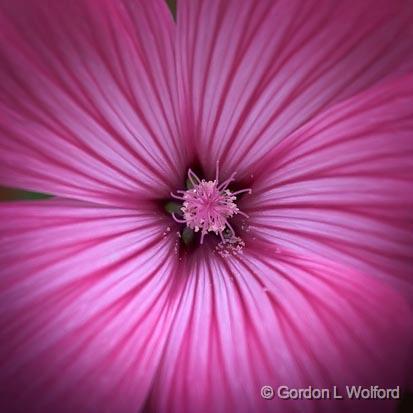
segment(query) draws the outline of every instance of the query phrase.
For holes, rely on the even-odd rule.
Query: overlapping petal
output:
[[[94,200],[115,205],[130,205],[148,194],[169,192],[169,187],[181,178],[185,149],[178,140],[179,134],[176,110],[177,94],[173,45],[175,32],[174,22],[164,0],[155,0],[150,2],[126,0],[33,1],[17,0],[0,4],[0,183],[5,186],[18,187],[79,199]]]
[[[144,404],[167,339],[179,293],[176,288],[176,260],[173,251],[173,240],[167,236],[167,224],[151,212],[96,207],[81,203],[55,200],[37,202],[4,204],[0,206],[0,411],[5,412],[35,412],[130,413],[138,411]]]
[[[256,243],[246,247],[244,255],[233,258],[216,258],[197,262],[187,269],[187,283],[162,362],[149,401],[150,411],[187,412],[314,412],[394,412],[395,401],[356,401],[345,398],[339,401],[329,400],[282,400],[277,396],[272,400],[263,400],[260,394],[261,385],[272,385],[276,392],[279,386],[324,388],[333,389],[334,384],[345,394],[345,385],[379,385],[389,387],[406,386],[408,372],[405,364],[412,339],[412,313],[399,295],[367,275],[314,255],[300,256],[285,250],[270,250],[267,246]]]
[[[348,100],[317,117],[285,140],[258,164],[255,174],[254,195],[243,208],[251,215],[250,223],[253,230],[271,244],[291,248],[296,251],[315,253],[395,282],[402,281],[405,287],[412,288],[413,241],[413,76],[407,76],[386,83]]]
[[[313,1],[267,0],[240,2],[236,0],[223,1],[181,0],[178,5],[178,45],[177,58],[182,83],[186,89],[187,133],[192,138],[204,166],[212,176],[215,160],[221,158],[224,172],[238,170],[241,176],[246,174],[251,163],[265,155],[268,150],[313,117],[332,105],[390,76],[401,73],[413,66],[413,3],[409,0],[371,0],[361,1],[317,0]]]

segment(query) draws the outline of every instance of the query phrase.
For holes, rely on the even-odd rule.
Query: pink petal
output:
[[[413,75],[395,80],[346,101],[319,116],[289,137],[257,165],[256,182],[253,188],[254,195],[244,209],[251,217],[251,230],[271,244],[291,248],[304,254],[312,252],[394,282],[403,281],[412,294],[411,270],[413,263],[413,138]]]
[[[100,207],[74,202],[52,200],[38,202],[2,204],[0,208],[1,219],[0,232],[0,403],[0,412],[134,413],[138,411],[144,402],[160,360],[175,309],[174,301],[169,300],[177,294],[174,282],[176,277],[175,258],[171,251],[174,245],[167,233],[166,222],[150,212]]]
[[[187,132],[196,146],[203,163],[212,175],[216,159],[221,158],[224,175],[236,169],[241,174],[246,173],[251,162],[259,159],[285,137],[326,108],[388,77],[413,68],[413,2],[409,0],[366,0],[353,2],[336,0],[306,1],[294,0],[267,0],[243,2],[237,0],[219,1],[181,0],[178,5],[178,61],[182,83],[186,88]]]
[[[80,199],[95,200],[110,204],[133,205],[139,197],[152,193],[169,193],[171,184],[180,179],[184,152],[178,141],[179,134],[175,113],[176,95],[173,47],[175,26],[165,1],[129,1],[91,0],[35,1],[17,0],[0,4],[0,23],[2,30],[0,43],[0,183],[6,186],[19,187]]]
[[[184,412],[334,412],[376,412],[393,411],[395,401],[353,401],[346,399],[339,401],[285,401],[276,397],[269,402],[260,398],[260,388],[264,385],[278,386],[328,388],[350,384],[358,385],[405,386],[407,354],[412,337],[413,320],[411,311],[400,296],[368,275],[361,274],[355,270],[315,256],[301,257],[286,251],[269,252],[256,245],[249,246],[241,258],[214,259],[197,263],[188,269],[186,276],[187,282],[168,342],[168,346],[160,367],[148,405],[155,411]]]

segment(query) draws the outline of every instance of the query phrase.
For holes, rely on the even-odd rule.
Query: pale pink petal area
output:
[[[20,187],[77,199],[95,200],[113,205],[129,205],[148,194],[168,193],[180,178],[185,150],[179,140],[178,122],[175,111],[177,102],[174,50],[175,27],[171,14],[163,0],[146,1],[122,0],[81,0],[37,1],[0,1],[0,183],[5,186]]]
[[[304,1],[299,0],[221,1],[182,0],[178,4],[178,46],[177,59],[181,81],[185,91],[187,135],[191,138],[205,168],[212,174],[216,159],[221,158],[224,174],[236,170],[242,175],[247,172],[251,162],[261,158],[268,150],[317,114],[334,104],[390,76],[404,72],[413,67],[413,2],[409,0],[369,0],[357,1],[323,0]]]
[[[91,206],[83,203],[52,200],[33,203],[14,203],[0,205],[0,402],[0,412],[73,413],[136,413],[144,404],[162,353],[175,310],[176,284],[176,259],[172,253],[174,244],[168,232],[167,221],[149,212]]]
[[[261,244],[248,244],[243,256],[195,261],[187,270],[187,281],[178,312],[171,330],[165,355],[162,360],[148,404],[152,411],[217,413],[222,412],[309,412],[313,413],[384,412],[394,411],[396,401],[369,401],[355,402],[347,399],[319,401],[314,400],[286,401],[276,397],[272,400],[263,400],[260,395],[261,386],[270,385],[277,391],[278,386],[328,388],[335,386],[353,385],[406,386],[407,380],[406,360],[412,340],[413,322],[411,311],[400,295],[368,275],[313,255],[299,256],[284,250],[274,251]]]
[[[407,76],[395,81],[390,81],[346,101],[317,117],[288,138],[257,164],[253,189],[254,197],[250,197],[242,207],[250,216],[249,224],[252,231],[271,245],[290,248],[301,253],[314,253],[387,279],[395,283],[399,281],[412,292],[413,234],[413,76]]]

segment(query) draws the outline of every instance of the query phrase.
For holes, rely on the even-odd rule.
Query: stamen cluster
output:
[[[195,232],[201,232],[201,245],[203,242],[204,236],[210,232],[212,232],[221,237],[222,243],[226,243],[230,239],[236,237],[235,232],[228,220],[237,214],[247,215],[240,211],[235,202],[239,193],[252,192],[248,189],[235,192],[231,192],[227,187],[234,178],[234,174],[222,183],[218,184],[218,164],[217,166],[216,179],[212,181],[201,180],[190,168],[188,172],[188,179],[192,187],[186,190],[178,190],[178,195],[170,194],[175,198],[183,201],[183,206],[179,209],[182,213],[182,218],[177,217],[174,212],[172,215],[175,220],[180,223],[184,223]]]
[[[201,231],[204,235],[209,232],[213,232],[216,234],[222,233],[229,224],[227,219],[240,212],[235,203],[236,197],[228,189],[219,191],[216,181],[208,181],[202,180],[195,188],[187,190],[183,197],[184,201],[182,209],[183,215],[188,227],[192,229],[196,232]]]

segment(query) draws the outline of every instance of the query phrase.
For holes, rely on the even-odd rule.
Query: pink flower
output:
[[[163,0],[35,0],[0,1],[0,184],[54,194],[50,201],[2,203],[0,234],[0,412],[84,413],[185,412],[370,412],[393,411],[398,400],[304,400],[262,399],[260,387],[327,388],[355,385],[405,388],[412,375],[408,365],[412,341],[413,187],[413,6],[410,0],[315,1],[285,0],[179,0],[176,25]]]

